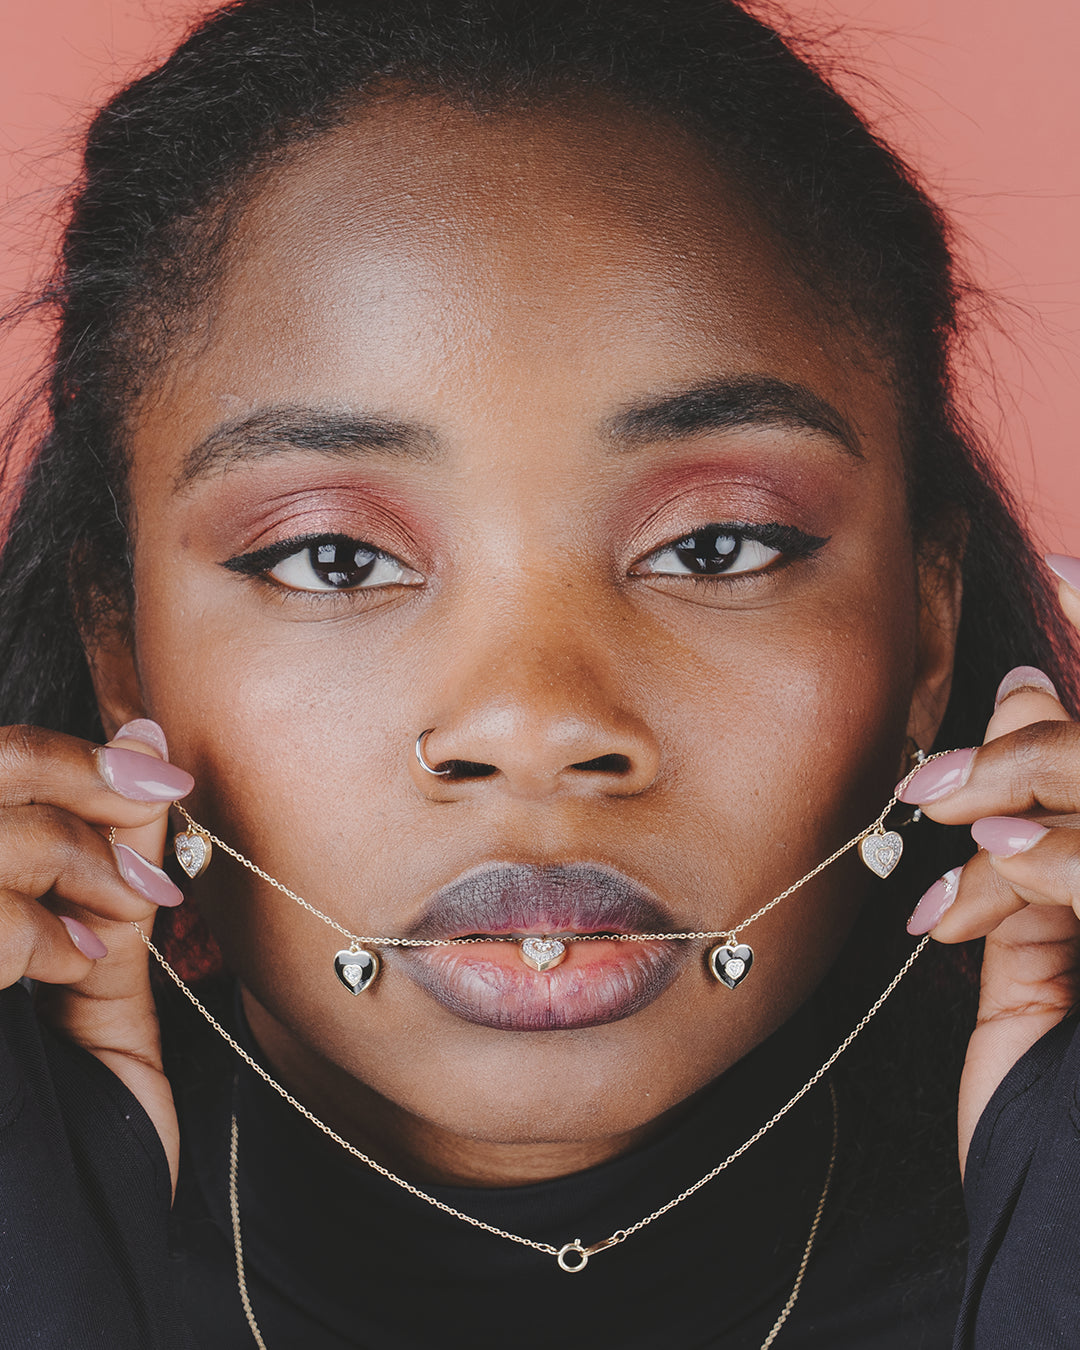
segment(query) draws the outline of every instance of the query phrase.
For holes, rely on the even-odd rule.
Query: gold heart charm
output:
[[[345,988],[354,995],[358,995],[371,986],[380,971],[380,962],[376,953],[363,949],[341,950],[336,954],[334,962],[335,973]]]
[[[709,953],[709,968],[714,977],[728,988],[733,989],[745,978],[753,962],[753,952],[748,944],[723,943],[716,946]]]
[[[524,963],[539,972],[550,970],[562,963],[566,955],[566,945],[556,938],[542,938],[533,936],[522,940],[520,947],[520,953]]]
[[[179,832],[174,836],[173,844],[176,857],[181,867],[190,878],[194,879],[204,871],[210,862],[212,850],[209,840],[204,835],[188,832]]]
[[[865,865],[878,876],[883,879],[889,876],[899,862],[903,851],[903,841],[900,835],[894,831],[873,833],[863,838],[859,844],[859,853]]]

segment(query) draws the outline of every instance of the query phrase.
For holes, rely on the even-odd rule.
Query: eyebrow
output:
[[[742,376],[710,382],[652,402],[626,408],[602,424],[607,439],[621,448],[634,449],[665,441],[687,439],[707,432],[745,427],[802,431],[827,438],[846,454],[860,460],[865,458],[852,425],[833,405],[803,386],[766,377]],[[176,490],[236,465],[292,449],[348,458],[371,455],[432,460],[442,452],[435,432],[423,426],[379,417],[281,405],[218,426],[188,451],[174,481]]]
[[[227,470],[234,465],[290,450],[312,451],[331,456],[354,457],[367,454],[428,459],[436,457],[439,447],[435,434],[425,427],[382,418],[308,408],[284,406],[261,410],[217,427],[188,451],[174,481],[177,491],[204,477]]]
[[[850,422],[830,403],[803,386],[767,377],[743,376],[711,382],[650,403],[631,407],[610,418],[605,426],[608,437],[631,449],[663,441],[687,439],[703,433],[745,427],[802,431],[827,438],[846,454],[860,460],[865,458],[858,437]]]

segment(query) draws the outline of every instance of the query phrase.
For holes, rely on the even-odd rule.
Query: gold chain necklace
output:
[[[835,1086],[830,1078],[828,1082],[832,1109],[832,1127],[831,1150],[824,1183],[791,1291],[760,1350],[769,1350],[794,1307],[799,1296],[825,1207],[836,1165],[839,1129],[839,1110]],[[239,1132],[235,1108],[231,1117],[229,1176],[229,1202],[238,1290],[247,1321],[258,1350],[268,1350],[256,1319],[247,1285],[241,1232],[238,1185]]]
[[[555,1258],[560,1268],[569,1273],[581,1273],[595,1254],[619,1245],[679,1205],[718,1176],[767,1133],[820,1082],[886,1002],[927,945],[929,936],[923,937],[871,1008],[808,1080],[755,1133],[716,1166],[669,1201],[636,1222],[586,1247],[578,1237],[560,1247],[540,1242],[487,1223],[440,1200],[390,1170],[343,1138],[282,1086],[235,1039],[199,1000],[137,924],[132,925],[166,974],[248,1067],[314,1126],[352,1156],[415,1197],[450,1216],[490,1234]]]
[[[903,851],[903,840],[896,830],[886,828],[886,819],[899,801],[899,793],[920,768],[948,751],[926,756],[920,749],[917,760],[875,820],[801,877],[738,923],[723,930],[646,933],[601,933],[520,936],[508,934],[444,938],[417,938],[358,935],[277,879],[196,821],[181,803],[174,804],[188,827],[174,838],[174,847],[179,864],[191,879],[204,872],[216,847],[347,940],[351,945],[334,956],[336,978],[354,995],[370,987],[380,971],[381,960],[377,953],[379,948],[434,948],[503,942],[516,944],[523,962],[540,972],[554,968],[564,960],[568,943],[605,941],[630,942],[669,942],[708,941],[717,943],[708,954],[708,969],[717,980],[733,990],[748,974],[755,957],[752,948],[739,940],[739,935],[856,846],[863,862],[878,877],[884,879],[896,868]],[[921,812],[916,809],[908,823],[919,820]]]
[[[352,1156],[405,1191],[454,1218],[498,1237],[555,1258],[560,1268],[570,1274],[584,1271],[592,1256],[621,1244],[680,1204],[717,1177],[770,1130],[820,1082],[886,1002],[928,944],[929,936],[924,936],[865,1015],[808,1080],[755,1133],[716,1166],[668,1202],[629,1226],[587,1246],[578,1237],[558,1247],[491,1225],[440,1200],[401,1177],[347,1141],[288,1092],[220,1024],[176,972],[137,923],[131,925],[169,978],[242,1060],[300,1114]],[[920,767],[946,751],[927,757],[919,751],[919,759],[874,822],[796,882],[770,900],[736,926],[719,932],[643,934],[575,934],[573,940],[663,941],[720,938],[732,945],[737,934],[768,912],[856,845],[865,864],[880,877],[888,876],[898,862],[903,845],[896,832],[886,830],[885,820],[899,799],[897,795]],[[182,865],[191,877],[205,868],[212,843],[357,946],[438,947],[494,940],[522,942],[513,936],[446,939],[362,938],[351,932],[195,822],[182,805],[177,807],[194,834],[187,838],[202,856],[192,868],[181,858]],[[797,1297],[825,1202],[835,1160],[836,1098],[830,1081],[834,1107],[834,1148],[825,1186],[792,1294],[762,1350],[770,1346]],[[238,1274],[245,1311],[259,1346],[263,1345],[247,1296],[239,1231],[239,1215],[233,1188],[231,1195]],[[234,1116],[231,1167],[235,1169],[236,1127]],[[717,969],[714,973],[733,987],[745,972],[728,982]]]

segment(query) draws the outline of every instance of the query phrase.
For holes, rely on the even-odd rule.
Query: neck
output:
[[[583,1171],[638,1148],[662,1132],[689,1107],[686,1102],[632,1131],[596,1138],[520,1143],[476,1138],[445,1129],[391,1101],[302,1044],[243,987],[242,996],[245,1015],[265,1062],[278,1081],[339,1135],[383,1165],[418,1183],[496,1188],[526,1185]]]

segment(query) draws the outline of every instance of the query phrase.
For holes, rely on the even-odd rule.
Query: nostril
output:
[[[620,776],[628,774],[631,768],[631,763],[627,756],[620,754],[606,754],[587,761],[571,764],[571,768],[585,772],[601,773]]]
[[[447,772],[447,777],[452,777],[458,779],[476,779],[490,777],[498,773],[497,766],[478,762],[455,759],[450,759],[437,766]]]

